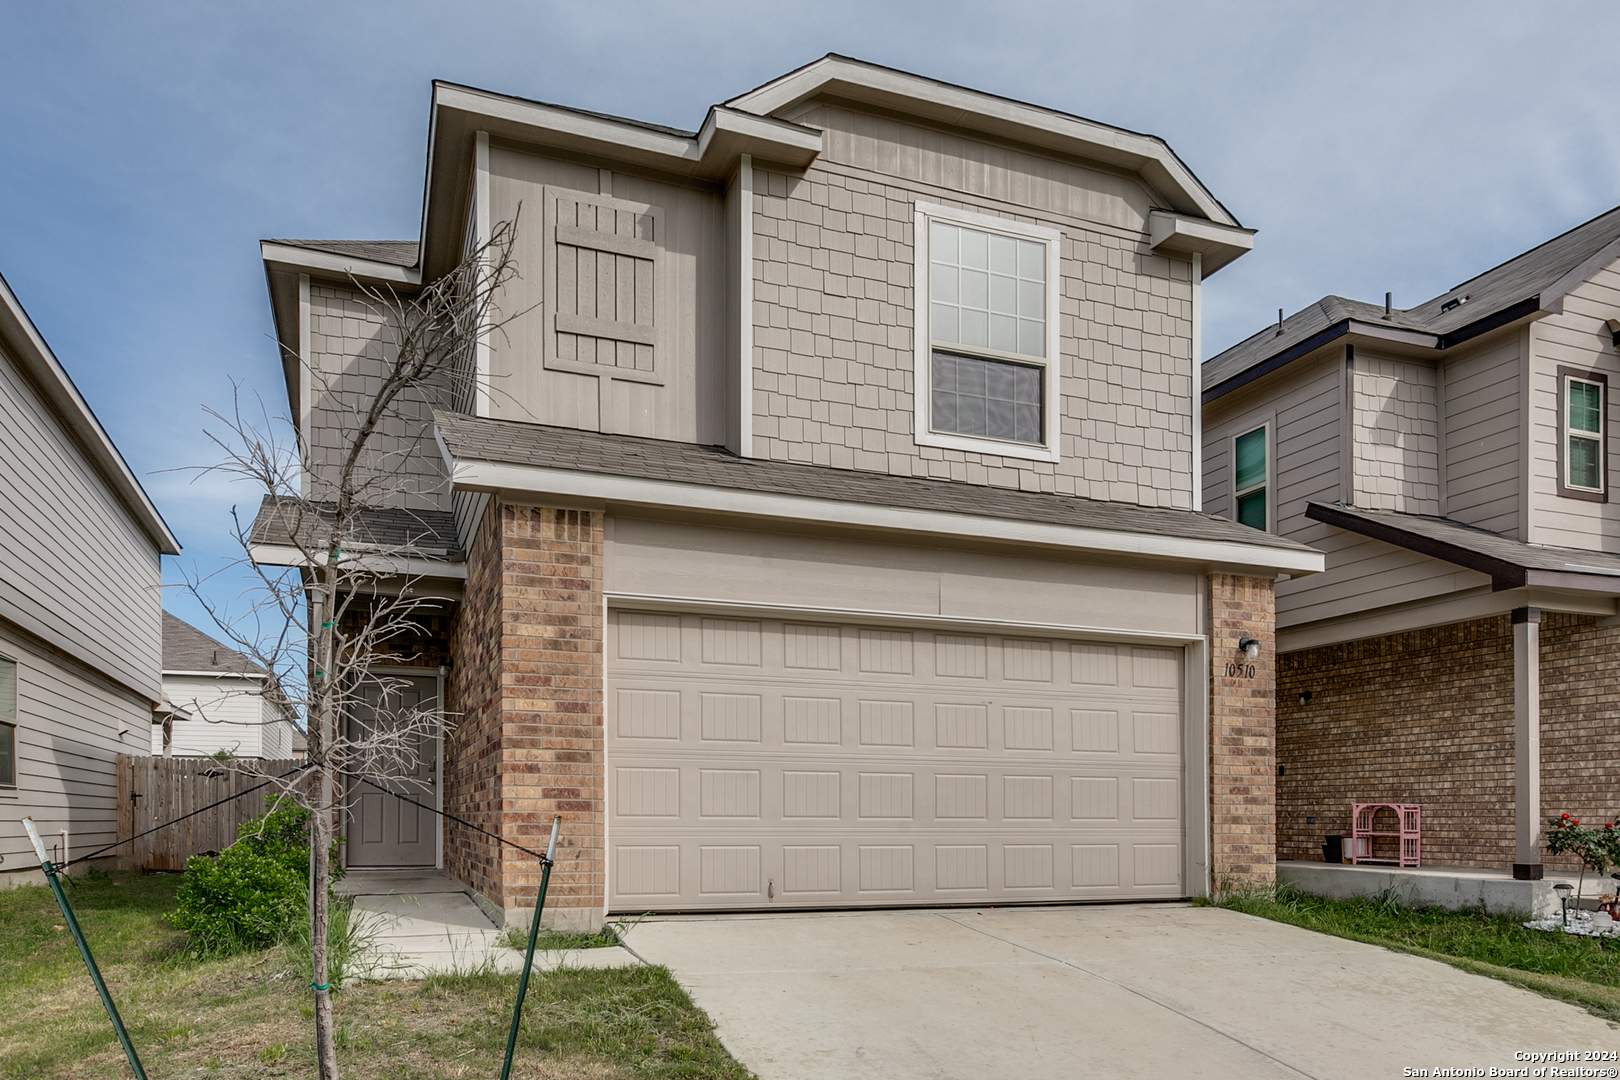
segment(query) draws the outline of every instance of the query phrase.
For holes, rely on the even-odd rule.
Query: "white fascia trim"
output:
[[[1205,635],[1074,624],[1033,622],[882,609],[862,609],[831,606],[749,602],[697,597],[610,591],[604,593],[609,608],[684,611],[705,611],[810,617],[843,621],[930,626],[1090,639],[1102,638],[1145,644],[1190,644],[1206,641]]]
[[[1292,574],[1322,572],[1325,558],[1321,552],[1288,550],[1233,542],[1158,536],[936,511],[918,510],[715,487],[669,481],[609,476],[536,466],[462,460],[451,463],[451,482],[456,488],[601,500],[605,503],[695,510],[948,536],[1037,544],[1128,556],[1171,559]]]
[[[919,200],[914,205],[914,278],[913,301],[914,341],[914,442],[918,445],[1052,463],[1061,460],[1061,336],[1060,285],[1062,258],[1062,231]],[[1007,359],[1043,365],[1045,428],[1042,446],[931,431],[931,396],[929,392],[932,348],[929,306],[930,255],[928,223],[933,220],[946,221],[976,229],[1023,237],[1044,243],[1047,253],[1046,340],[1047,358],[1011,357]]]
[[[121,504],[161,554],[180,555],[180,545],[121,454],[5,280],[0,275],[0,340],[10,344],[13,359],[40,385],[64,426],[79,439],[86,457]]]
[[[744,458],[753,458],[754,381],[753,376],[754,342],[754,180],[751,155],[743,154],[740,159],[738,183],[740,259],[739,272],[739,404],[738,455]]]
[[[1191,275],[1191,418],[1192,425],[1191,507],[1194,512],[1202,512],[1203,478],[1203,420],[1201,367],[1202,363],[1202,313],[1201,294],[1203,270],[1201,254],[1196,252],[1192,254]]]
[[[1139,171],[1149,183],[1176,197],[1214,223],[1239,225],[1162,140],[1036,106],[841,57],[828,56],[725,103],[731,107],[763,115],[775,113],[823,92],[904,110],[909,102],[919,113],[944,120],[967,131],[984,132]]]
[[[1348,323],[1347,332],[1352,335],[1390,343],[1406,345],[1431,351],[1439,347],[1439,338],[1436,334],[1350,319]]]
[[[204,677],[212,679],[243,679],[259,681],[267,677],[260,673],[224,672],[216,670],[196,670],[166,669],[161,673],[165,677]]]
[[[361,555],[343,557],[341,561],[346,566],[363,572],[377,575],[462,580],[467,576],[466,564],[407,557]],[[254,544],[249,549],[250,560],[257,565],[297,568],[313,567],[320,561],[308,558],[300,549],[292,545]]]
[[[1209,255],[1207,273],[1212,273],[1253,249],[1255,230],[1224,225],[1185,215],[1161,210],[1152,210],[1149,215],[1149,242],[1152,250],[1187,255]]]
[[[821,153],[823,142],[821,133],[810,128],[772,117],[761,116],[718,105],[711,108],[697,137],[699,159],[709,161],[711,147],[717,138],[728,136],[749,141],[762,147],[779,146],[785,164],[795,164],[807,158],[812,159]]]
[[[655,130],[631,123],[585,114],[564,108],[438,82],[434,89],[434,106],[505,121],[542,132],[552,132],[587,141],[615,145],[670,159],[695,164],[700,157],[695,138]]]
[[[403,285],[415,287],[421,285],[421,274],[419,268],[410,268],[348,256],[261,241],[261,258],[273,270],[280,270],[291,273],[314,274],[346,281],[352,278],[364,281]]]

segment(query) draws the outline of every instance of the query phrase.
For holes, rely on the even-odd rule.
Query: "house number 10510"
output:
[[[1225,676],[1229,678],[1254,678],[1256,671],[1255,665],[1245,663],[1241,661],[1231,661],[1226,664]]]

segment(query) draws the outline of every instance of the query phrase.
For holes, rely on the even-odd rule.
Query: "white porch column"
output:
[[[1539,880],[1543,875],[1540,843],[1542,828],[1540,780],[1539,624],[1542,616],[1539,607],[1522,607],[1512,611],[1514,674],[1515,782],[1515,850],[1513,878]]]

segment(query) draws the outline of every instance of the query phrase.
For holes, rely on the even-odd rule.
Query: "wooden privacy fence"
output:
[[[265,778],[289,772],[302,763],[292,760],[252,760],[252,767],[262,776],[242,770],[243,763],[205,758],[119,755],[117,760],[118,840],[123,841],[266,782]],[[144,870],[183,870],[188,856],[222,850],[237,838],[237,826],[265,812],[278,789],[273,785],[234,799],[119,848],[120,866]]]

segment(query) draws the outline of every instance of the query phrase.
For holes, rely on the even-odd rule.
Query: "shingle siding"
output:
[[[1358,351],[1354,359],[1353,420],[1354,506],[1432,515],[1440,513],[1439,454],[1436,375],[1433,367]]]

